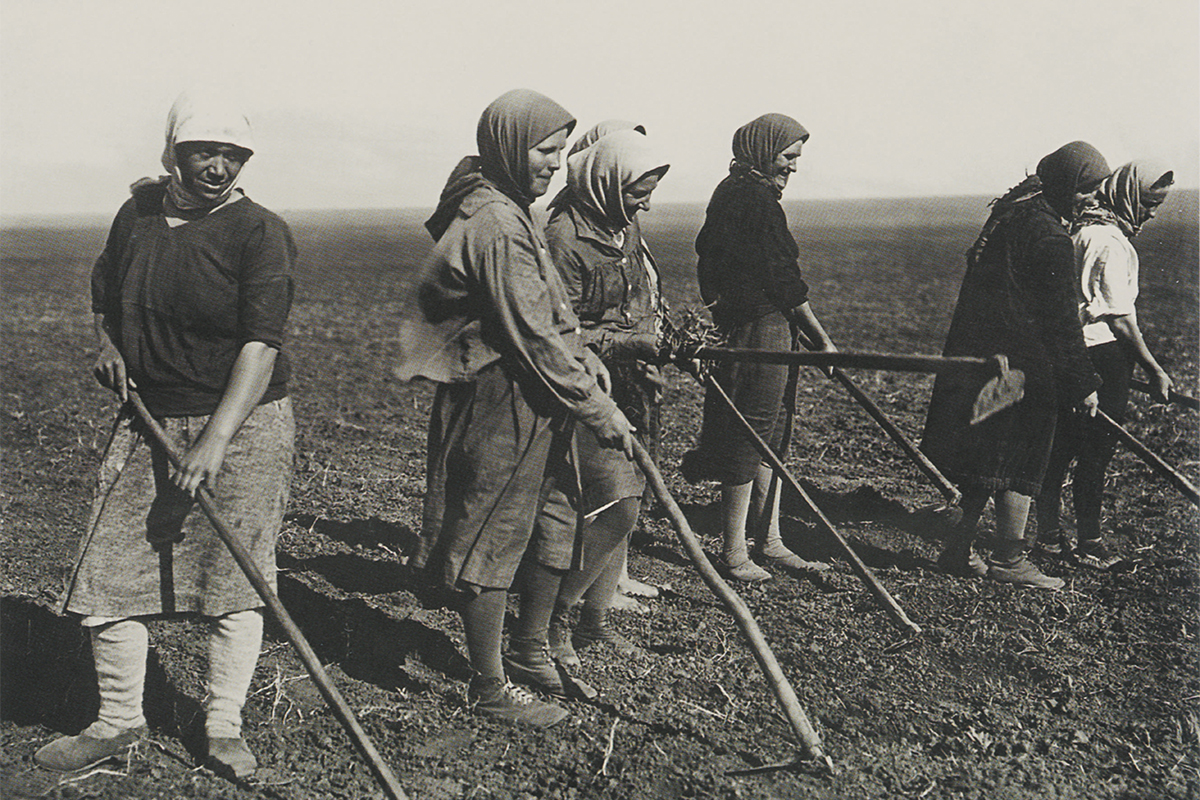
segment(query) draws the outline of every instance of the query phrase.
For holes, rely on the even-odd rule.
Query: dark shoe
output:
[[[1035,544],[1036,549],[1047,556],[1063,558],[1070,556],[1072,550],[1068,536],[1062,528],[1056,528],[1039,534]]]
[[[724,565],[726,574],[734,580],[745,583],[757,583],[770,580],[772,576],[769,572],[748,558],[746,560],[736,564],[730,564],[727,559]]]
[[[940,556],[937,563],[940,570],[944,573],[960,577],[971,578],[982,578],[987,576],[989,572],[988,566],[971,545],[964,547],[948,547]]]
[[[572,644],[570,628],[564,615],[560,615],[557,613],[551,620],[548,632],[548,648],[552,657],[564,666],[573,668],[581,665],[581,661]]]
[[[573,643],[576,649],[580,650],[596,644],[605,643],[614,648],[618,654],[628,657],[642,657],[646,652],[618,632],[612,625],[609,610],[596,611],[586,607],[573,634]]]
[[[559,672],[546,642],[513,641],[511,651],[503,656],[504,669],[511,681],[543,691],[558,697],[566,696]]]
[[[993,559],[988,561],[988,577],[998,582],[1008,583],[1027,588],[1039,588],[1056,590],[1063,588],[1066,582],[1059,578],[1045,575],[1030,561],[1026,555],[1022,552],[1010,561],[997,561]]]
[[[129,750],[137,745],[148,733],[145,725],[136,728],[125,730],[110,738],[95,737],[88,734],[92,726],[75,736],[63,736],[35,751],[34,760],[40,767],[57,772],[77,772],[94,766],[107,760],[126,756]]]
[[[1122,557],[1113,553],[1103,539],[1081,539],[1075,551],[1075,557],[1079,564],[1101,571],[1111,571],[1124,565],[1125,561]]]
[[[484,678],[476,676],[471,679],[468,690],[468,697],[473,709],[477,712],[505,722],[526,724],[537,727],[550,727],[569,716],[566,710],[554,704],[541,701],[528,691],[498,678]]]
[[[216,737],[207,739],[207,756],[203,765],[215,773],[224,777],[245,778],[253,774],[259,764],[242,738],[227,738]]]

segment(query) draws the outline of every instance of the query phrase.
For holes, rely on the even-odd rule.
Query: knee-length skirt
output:
[[[171,483],[168,458],[129,406],[121,410],[104,454],[90,519],[60,605],[62,611],[90,616],[116,618],[186,612],[217,616],[264,605],[194,499]],[[240,539],[269,583],[275,588],[275,546],[288,500],[293,463],[294,421],[290,397],[257,406],[231,440],[214,491],[215,506],[222,519]],[[197,440],[209,417],[165,417],[159,420],[176,449],[182,453]]]
[[[543,564],[564,570],[578,564],[577,530],[579,525],[541,519],[549,498],[559,495],[551,507],[577,509],[578,482],[570,454],[573,423],[561,412],[549,412],[536,399],[537,409],[526,399],[520,383],[511,377],[500,361],[482,369],[471,382],[438,385],[429,426],[426,499],[420,544],[411,565],[423,571],[426,584],[452,590],[510,587],[525,552],[533,543]]]
[[[716,371],[715,378],[732,400],[741,414],[781,458],[785,458],[790,437],[794,410],[786,389],[795,369],[782,365],[736,362],[726,362]],[[753,479],[762,461],[757,449],[722,399],[710,391],[705,396],[699,448],[686,456],[685,475],[732,484],[744,484]],[[781,312],[771,312],[763,317],[732,327],[727,340],[727,347],[772,350],[791,350],[791,325]]]

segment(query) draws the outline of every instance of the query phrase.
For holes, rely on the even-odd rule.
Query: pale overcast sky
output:
[[[1180,186],[1200,184],[1200,4],[1192,0],[907,0],[790,0],[725,2],[466,0],[441,2],[329,1],[0,0],[0,213],[114,212],[136,177],[158,174],[164,117],[178,91],[193,85],[223,86],[245,100],[259,147],[242,180],[249,194],[273,209],[431,206],[458,157],[474,151],[474,125],[486,103],[504,91],[521,86],[543,91],[575,114],[582,129],[608,117],[642,121],[674,166],[655,196],[658,201],[705,200],[726,169],[733,129],[763,112],[778,111],[798,118],[812,133],[787,199],[954,194],[998,194],[1033,169],[1041,156],[1073,138],[1092,141],[1115,166],[1135,156],[1150,156],[1175,166]]]

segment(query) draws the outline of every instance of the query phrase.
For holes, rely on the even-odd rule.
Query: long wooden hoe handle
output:
[[[825,352],[821,351],[777,351],[716,347],[703,347],[687,355],[688,359],[813,366],[822,367],[839,367],[937,373],[988,370],[996,370],[996,360],[989,358],[961,356],[953,357],[913,354],[895,354],[854,351]]]
[[[708,560],[698,539],[680,508],[670,493],[661,473],[642,444],[635,438],[633,442],[635,459],[646,476],[655,495],[667,511],[679,539],[703,580],[725,605],[750,644],[752,652],[771,686],[778,701],[794,732],[803,746],[805,758],[821,762],[832,771],[832,761],[823,751],[820,738],[813,728],[791,685],[785,676],[751,612],[739,595],[728,586]]]
[[[819,528],[827,534],[843,553],[853,569],[884,608],[898,624],[915,634],[920,634],[923,630],[910,619],[896,601],[825,516],[767,443],[759,435],[741,413],[711,373],[704,380],[705,387],[718,394],[754,444],[762,459],[772,467],[776,475],[796,492],[817,518]]]
[[[1200,491],[1183,475],[1168,464],[1159,456],[1104,412],[1098,410],[1097,419],[1114,434],[1149,466],[1154,471],[1173,485],[1196,506],[1200,507]]]
[[[916,446],[866,393],[862,390],[838,367],[831,367],[828,375],[843,386],[851,396],[884,430],[892,439],[910,458],[923,474],[927,476],[951,506],[957,506],[961,500],[961,493]],[[813,351],[814,344],[800,330],[794,330],[800,342],[808,351]]]
[[[841,370],[835,367],[831,371],[831,377],[844,386],[849,393],[886,432],[893,440],[910,458],[923,474],[927,476],[943,496],[949,505],[956,506],[961,500],[961,493],[895,424],[869,396],[864,392]]]
[[[390,766],[385,763],[352,711],[330,679],[311,647],[278,598],[244,546],[221,519],[213,504],[213,495],[206,484],[201,484],[196,495],[199,505],[247,578],[280,625],[327,703],[367,762],[378,781],[391,800],[408,800]],[[136,391],[128,390],[129,400],[158,445],[162,447],[173,466],[179,467],[180,457],[168,440],[164,430],[151,414]]]

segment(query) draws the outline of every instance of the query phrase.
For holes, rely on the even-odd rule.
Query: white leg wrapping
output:
[[[125,730],[147,724],[143,712],[143,692],[148,652],[148,630],[140,620],[124,619],[94,626],[89,629],[100,697],[100,708],[97,721],[88,729],[88,733],[97,738],[110,738]]]
[[[210,636],[209,657],[208,698],[206,704],[206,732],[209,738],[238,738],[241,734],[241,711],[247,695],[260,652],[263,632],[263,616],[261,608],[227,614],[213,619]]]

